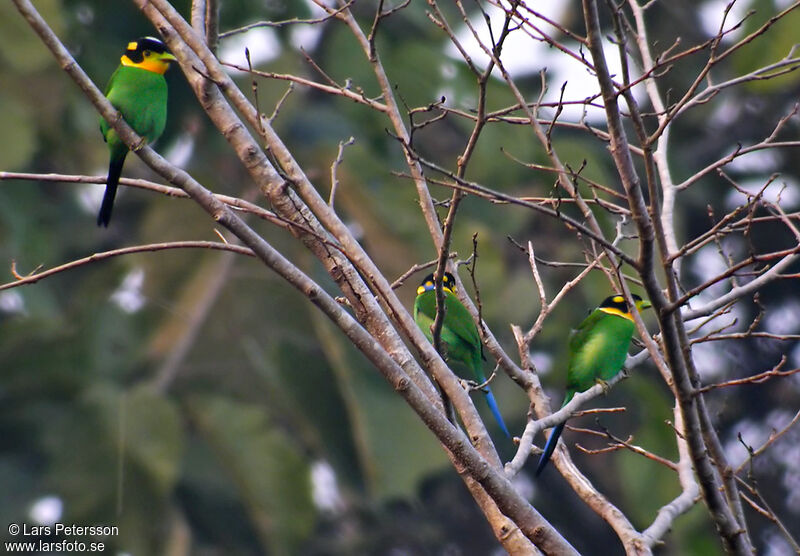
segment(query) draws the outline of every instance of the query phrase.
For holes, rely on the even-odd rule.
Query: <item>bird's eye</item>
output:
[[[150,57],[151,55],[151,51],[149,50],[144,50],[143,52],[143,56],[146,57]]]

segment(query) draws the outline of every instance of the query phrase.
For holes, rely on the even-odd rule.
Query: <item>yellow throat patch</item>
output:
[[[634,320],[630,312],[624,312],[619,309],[612,307],[600,307],[599,310],[607,314],[619,316],[623,318],[627,319],[633,322]]]
[[[127,55],[123,55],[120,60],[123,66],[133,67],[142,69],[163,75],[169,67],[169,61],[164,60],[153,56],[149,57],[145,57],[142,61],[137,63],[131,60]]]

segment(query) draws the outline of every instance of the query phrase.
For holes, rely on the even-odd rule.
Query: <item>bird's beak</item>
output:
[[[639,308],[640,310],[650,308],[652,307],[651,303],[647,300],[642,300],[639,305]]]
[[[175,56],[168,52],[164,52],[160,57],[161,60],[169,62],[171,61],[173,62],[177,62],[177,58],[175,58]]]

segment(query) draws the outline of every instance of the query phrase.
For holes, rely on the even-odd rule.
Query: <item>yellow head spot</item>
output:
[[[138,42],[134,41],[130,42],[129,42],[127,46],[127,50],[134,51],[138,48]]]
[[[425,292],[435,290],[435,283],[432,279],[428,279],[421,284],[417,289],[417,295],[420,295]],[[447,283],[450,281],[445,277],[443,277],[442,289],[444,292],[455,293],[455,288]]]
[[[431,273],[424,278],[417,290],[417,296],[425,292],[435,290],[435,277],[433,273]],[[442,291],[451,294],[455,294],[455,278],[450,273],[446,273],[441,277]]]
[[[622,303],[626,300],[621,296],[616,296],[613,298],[613,302],[616,303]]]

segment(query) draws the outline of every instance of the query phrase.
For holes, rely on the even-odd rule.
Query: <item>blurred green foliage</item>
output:
[[[168,251],[97,262],[0,296],[0,521],[30,523],[29,509],[46,494],[63,501],[63,523],[119,525],[120,537],[106,539],[115,550],[136,554],[384,554],[396,550],[414,554],[487,554],[497,543],[436,442],[396,393],[304,298],[252,260],[199,251]],[[287,97],[275,121],[276,128],[325,197],[339,142],[355,137],[340,167],[336,206],[390,279],[435,255],[409,180],[394,174],[405,170],[402,151],[381,115],[353,102],[298,88]],[[123,187],[111,228],[96,229],[94,214],[104,186],[4,180],[0,184],[0,265],[15,261],[21,274],[103,250],[153,241],[216,239],[214,223],[189,202]],[[102,175],[107,153],[92,109],[8,2],[0,5],[0,170]],[[507,240],[532,241],[540,258],[581,264],[583,245],[554,221],[525,210],[467,198],[462,206],[452,246],[462,260],[471,255],[473,233],[479,236],[477,275],[484,317],[510,353],[515,354],[509,324],[531,325],[538,311],[538,298],[525,255]],[[447,40],[426,18],[424,3],[413,3],[382,24],[377,44],[398,96],[410,107],[426,106],[445,97],[456,106],[475,108],[475,77],[443,53]],[[129,2],[109,10],[102,0],[44,0],[35,4],[94,81],[103,88],[127,40],[156,32]],[[193,142],[186,169],[215,193],[256,197],[229,147],[205,117],[178,70],[169,72],[170,97],[168,127],[157,148],[166,154],[180,139]],[[735,103],[763,102],[760,120],[730,120],[714,130],[705,125],[711,111],[700,109],[677,121],[672,137],[677,180],[731,149],[725,140],[753,141],[778,119],[784,100],[797,97],[797,78],[793,77],[733,93]],[[519,196],[553,196],[553,176],[532,171],[509,157],[544,164],[544,154],[527,126],[492,123],[486,127],[467,172],[467,178]],[[576,451],[574,456],[641,528],[678,492],[674,474],[656,463],[627,453],[588,457]],[[627,414],[602,419],[600,424],[665,457],[675,458],[670,394],[652,370],[645,367],[611,393],[608,403],[628,406]],[[613,533],[552,475],[533,490],[534,504],[582,550],[617,545]],[[610,288],[600,273],[591,276],[558,307],[535,344],[536,351],[553,362],[546,384],[560,390],[566,334]],[[334,79],[379,94],[372,72],[350,32],[342,24],[326,23],[309,54]],[[617,187],[606,145],[580,130],[556,131],[553,143],[564,161],[602,184]],[[471,131],[470,122],[449,116],[417,131],[414,143],[423,157],[452,168]],[[259,20],[310,16],[303,2],[221,2],[222,31]],[[719,546],[702,507],[677,520],[666,554],[713,554]],[[722,209],[721,182],[710,176],[705,186],[688,191],[680,201],[681,240],[695,236],[706,227],[706,204]],[[794,40],[789,19],[734,59],[736,72],[762,64],[764,55],[779,59]],[[280,49],[256,68],[320,78],[292,44],[292,34],[284,28],[274,34]],[[335,293],[318,264],[286,233],[264,223],[251,222],[266,238]],[[525,425],[527,398],[503,375],[492,384],[510,429],[518,434]],[[312,468],[323,461],[331,465],[339,484],[334,510],[313,503]],[[692,2],[653,6],[653,23],[681,11],[689,43],[703,38]],[[258,80],[260,109],[268,114],[287,89],[285,81]],[[727,403],[746,410],[772,404],[773,389],[735,393]],[[685,88],[699,64],[692,58],[663,77],[662,90]],[[550,294],[578,273],[573,267],[541,267]],[[489,110],[510,106],[514,99],[501,80],[489,82]],[[172,377],[159,387],[168,358],[187,338],[191,346]],[[755,348],[740,369],[769,367],[776,358]],[[124,176],[154,177],[134,156],[128,157]],[[670,45],[674,29],[655,23],[652,39]],[[372,2],[354,7],[365,27],[373,20]],[[410,308],[417,280],[415,275],[399,292]],[[212,298],[210,311],[196,323],[198,298]],[[502,457],[509,458],[514,447],[495,434]],[[741,415],[726,414],[719,427],[730,431]],[[535,100],[539,80],[531,79],[525,94]],[[432,185],[433,196],[444,201],[451,191]],[[228,276],[218,291],[211,285],[220,271]],[[125,282],[139,271],[145,277],[139,286]],[[786,161],[782,171],[797,172],[796,161]],[[250,78],[240,77],[240,86],[250,95]],[[616,221],[597,213],[611,232]],[[436,113],[416,114],[421,122]]]

